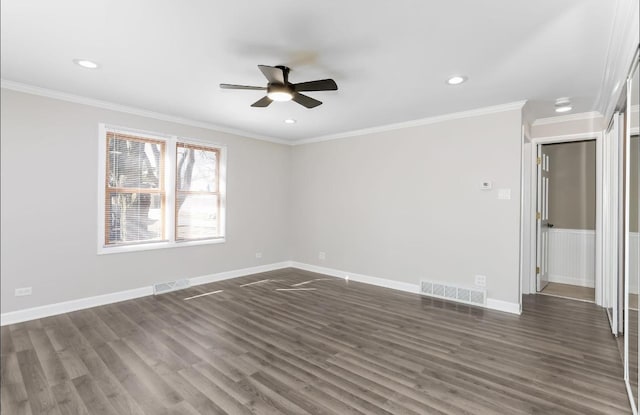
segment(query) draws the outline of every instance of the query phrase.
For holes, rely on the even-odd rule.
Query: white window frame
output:
[[[98,227],[97,250],[98,255],[181,247],[225,243],[226,239],[226,183],[227,147],[217,143],[173,135],[169,135],[100,123],[99,128],[98,151],[98,180],[97,223]],[[136,135],[165,142],[165,170],[166,208],[167,212],[164,223],[167,240],[163,241],[134,243],[127,245],[105,245],[105,208],[106,152],[106,140],[108,132],[115,132],[132,135]],[[176,146],[178,142],[187,144],[205,146],[218,149],[220,153],[218,182],[219,188],[219,216],[220,236],[215,238],[181,241],[175,239],[175,226],[176,178],[177,153]]]

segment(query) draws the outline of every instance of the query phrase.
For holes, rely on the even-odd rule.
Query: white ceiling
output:
[[[217,125],[257,135],[292,140],[324,136],[528,99],[533,101],[531,119],[554,116],[553,103],[557,97],[572,97],[575,112],[592,111],[603,80],[606,55],[614,14],[615,2],[599,0],[453,0],[436,2],[420,0],[334,0],[312,1],[288,0],[179,1],[163,0],[1,0],[1,75],[3,79]],[[263,92],[220,90],[218,83],[267,85],[256,65],[290,65],[292,83],[329,77],[337,80],[338,92],[308,92],[325,104],[309,110],[292,102],[276,102],[267,108],[250,108]],[[102,64],[99,70],[85,70],[71,63],[74,58],[91,59]],[[467,74],[469,82],[452,88],[444,82],[451,74]],[[288,117],[299,121],[294,126],[282,123]]]

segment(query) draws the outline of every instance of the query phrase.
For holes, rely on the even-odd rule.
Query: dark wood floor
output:
[[[308,290],[276,291],[321,276],[296,270],[283,270],[205,285],[156,297],[149,297],[4,327],[1,333],[1,392],[2,414],[382,414],[629,414],[620,358],[604,312],[593,304],[538,295],[526,297],[522,317],[481,309],[337,279],[320,280],[296,286]],[[184,298],[219,290],[223,291],[188,300]]]

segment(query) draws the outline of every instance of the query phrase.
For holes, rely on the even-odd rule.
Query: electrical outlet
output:
[[[479,287],[485,287],[486,285],[486,276],[482,275],[476,275],[475,278],[475,285]]]
[[[319,252],[318,255],[319,260],[326,260],[326,253],[324,252]]]
[[[28,296],[32,294],[32,287],[25,287],[23,288],[19,288],[15,289],[15,295],[16,297],[23,296]]]
[[[255,254],[255,258],[259,259],[262,258],[262,252],[256,252]]]

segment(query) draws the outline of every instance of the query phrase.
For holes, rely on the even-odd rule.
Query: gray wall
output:
[[[471,286],[475,274],[486,275],[489,298],[518,303],[521,113],[517,110],[332,141],[290,147],[208,130],[2,89],[1,148],[1,253],[2,313],[11,311],[141,287],[159,282],[290,260],[416,284],[424,278]],[[97,256],[97,130],[100,122],[223,143],[228,146],[227,243]],[[13,297],[14,289],[32,285],[33,296]],[[498,200],[497,188],[511,188],[511,200]],[[493,191],[480,191],[481,181],[493,180]],[[318,259],[319,250],[327,253],[324,262]],[[255,251],[263,251],[263,259],[255,259]]]
[[[294,147],[292,160],[293,200],[293,260],[305,263],[416,284],[423,278],[463,285],[473,285],[475,274],[487,275],[488,298],[519,303],[519,240],[521,129],[521,110],[501,113]],[[498,188],[511,188],[511,200],[497,200]],[[482,180],[493,180],[493,191],[479,190]],[[319,260],[319,251],[326,252],[326,261]]]
[[[37,306],[146,286],[163,281],[204,275],[289,260],[289,224],[291,147],[203,129],[1,89],[1,144],[1,313]],[[97,255],[97,155],[98,126],[100,122],[163,133],[173,134],[225,144],[228,148],[227,243],[220,244],[105,255]],[[15,288],[33,286],[33,296],[14,297]],[[264,253],[261,259],[254,258],[256,250]]]
[[[564,143],[544,145],[545,152],[549,155],[550,161],[549,196],[549,222],[553,224],[555,228],[572,229],[595,230],[596,209],[596,142],[588,141]]]

